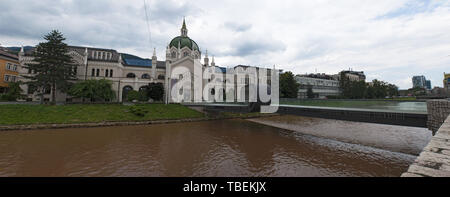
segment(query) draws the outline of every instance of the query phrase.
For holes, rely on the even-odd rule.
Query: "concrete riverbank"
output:
[[[406,173],[402,174],[402,177],[450,177],[450,115],[442,125],[430,142],[424,149],[420,155],[410,167]]]

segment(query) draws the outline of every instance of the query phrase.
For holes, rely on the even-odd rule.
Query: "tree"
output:
[[[390,97],[397,96],[399,95],[399,90],[398,86],[397,86],[393,84],[389,84],[387,88],[388,94]]]
[[[113,90],[112,89],[112,82],[108,80],[102,79],[99,80],[91,79],[74,84],[70,89],[68,93],[73,96],[77,98],[83,98],[83,101],[88,98],[91,102],[94,101],[106,101],[111,100],[115,98],[115,94]]]
[[[128,92],[127,96],[127,100],[130,102],[134,101],[135,100],[139,100],[140,95],[138,91],[132,90]]]
[[[3,95],[2,96],[0,100],[12,101],[16,101],[18,99],[23,97],[22,93],[23,91],[20,87],[20,82],[10,82],[9,84],[9,88],[7,93]]]
[[[313,93],[312,86],[308,86],[307,89],[307,98],[311,99],[315,98],[314,91]]]
[[[376,98],[375,97],[375,91],[374,87],[369,85],[367,88],[366,93],[366,94],[365,98],[372,99]]]
[[[298,91],[300,87],[300,84],[296,82],[296,81],[292,72],[285,72],[280,75],[280,96],[283,98],[297,98],[298,96]]]
[[[341,91],[341,96],[344,98],[351,98],[351,92],[352,94],[351,87],[351,82],[349,78],[348,78],[344,72],[341,72],[340,75],[339,80],[340,78],[339,83]]]
[[[46,88],[51,87],[52,103],[56,103],[56,91],[66,92],[72,83],[71,81],[76,80],[75,64],[68,52],[67,44],[63,42],[65,39],[59,31],[55,30],[44,36],[45,42],[41,43],[37,46],[33,56],[34,56],[33,63],[26,64],[25,68],[33,71],[34,75],[30,76],[23,76],[31,80],[26,84],[35,86],[42,95]]]
[[[147,90],[148,92],[148,97],[155,101],[161,101],[163,100],[164,92],[164,87],[162,83],[150,83],[148,86]]]
[[[349,96],[353,99],[362,99],[366,96],[367,88],[367,83],[366,85],[365,81],[352,81],[351,83],[350,81],[351,91],[351,96]]]

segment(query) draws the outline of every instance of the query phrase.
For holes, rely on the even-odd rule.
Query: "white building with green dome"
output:
[[[117,102],[122,102],[127,101],[128,92],[133,90],[139,91],[146,87],[149,83],[163,83],[166,95],[166,103],[169,97],[171,88],[179,79],[170,77],[170,73],[177,68],[181,67],[186,68],[189,72],[183,74],[194,76],[194,61],[201,65],[202,70],[215,67],[214,56],[210,64],[207,51],[201,64],[202,54],[198,45],[195,41],[188,37],[188,30],[184,19],[181,30],[181,35],[172,39],[166,49],[166,61],[158,61],[155,49],[151,59],[147,59],[124,53],[120,53],[113,49],[107,49],[77,46],[68,46],[69,54],[78,65],[75,69],[78,81],[93,79],[106,79],[111,81],[113,90],[116,92],[116,98],[112,101]],[[32,63],[34,59],[33,55],[34,47],[23,47],[18,51],[20,64],[18,71],[20,75],[19,80],[26,82],[27,80],[24,76],[28,76],[36,74],[26,68],[25,64]],[[41,98],[45,101],[50,101],[51,97],[51,91],[50,89],[39,92],[33,87],[24,84],[20,86],[26,94],[25,101],[40,101]],[[56,102],[79,102],[80,99],[72,97],[62,92],[57,92]],[[224,73],[226,68],[221,68]]]
[[[179,81],[184,77],[191,77],[191,82],[190,87],[192,87],[190,93],[185,91],[185,101],[190,99],[192,101],[194,101],[194,82],[196,77],[201,80],[202,80],[202,88],[204,88],[206,83],[208,83],[208,81],[201,79],[201,76],[197,76],[194,72],[194,67],[195,63],[200,64],[201,68],[200,70],[204,71],[206,69],[217,69],[224,73],[226,69],[216,66],[213,56],[211,64],[210,64],[208,55],[208,51],[206,49],[204,60],[203,58],[203,63],[201,63],[202,55],[200,48],[197,43],[188,36],[188,31],[185,20],[183,20],[181,31],[180,29],[181,35],[173,38],[169,44],[166,49],[166,80],[165,82],[166,102],[172,102],[171,97],[171,91],[175,83]],[[171,74],[178,68],[183,68],[187,72],[181,73],[174,78],[171,78]],[[213,96],[215,93],[215,89],[211,90]],[[219,94],[224,94],[224,92],[220,90]]]

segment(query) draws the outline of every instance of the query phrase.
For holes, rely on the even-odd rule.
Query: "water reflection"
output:
[[[427,106],[426,102],[387,102],[383,104],[368,105],[361,108],[374,109],[383,109],[395,111],[400,111],[419,112],[427,112]]]
[[[291,132],[243,120],[216,121],[142,126],[32,131],[10,131],[0,133],[0,176],[395,176],[404,172],[415,156],[359,145],[350,144],[302,134],[298,132]]]

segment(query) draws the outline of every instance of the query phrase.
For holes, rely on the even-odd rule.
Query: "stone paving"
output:
[[[423,151],[420,155],[410,167],[406,173],[402,174],[402,177],[450,177],[450,115],[448,117],[437,132],[435,136],[431,140],[429,144],[425,147]]]

